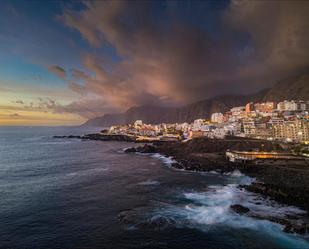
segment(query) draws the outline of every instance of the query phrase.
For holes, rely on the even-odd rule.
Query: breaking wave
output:
[[[172,157],[167,157],[162,155],[158,153],[155,153],[150,156],[157,159],[158,159],[163,162],[163,163],[169,167],[171,167],[173,163],[177,163],[176,162]]]
[[[140,185],[147,185],[145,186],[150,185],[158,185],[161,183],[159,181],[151,180],[146,180],[148,181],[144,181],[137,184]]]
[[[269,221],[265,217],[272,217],[283,218],[289,216],[297,217],[305,213],[303,210],[290,206],[281,205],[271,200],[237,187],[237,184],[229,184],[224,186],[218,185],[209,186],[207,192],[185,192],[180,195],[180,205],[168,205],[164,208],[156,211],[163,216],[177,221],[177,226],[191,228],[199,229],[203,231],[216,230],[223,230],[229,227],[240,229],[250,229],[267,236],[280,246],[288,248],[309,248],[309,242],[300,236],[283,232],[283,226]],[[249,215],[240,215],[233,211],[230,206],[235,204],[239,204],[249,208]],[[258,220],[249,216],[260,217]]]

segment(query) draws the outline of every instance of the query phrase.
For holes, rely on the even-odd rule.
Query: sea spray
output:
[[[207,192],[185,192],[179,196],[179,205],[169,205],[162,209],[158,210],[161,215],[172,218],[177,221],[178,227],[185,227],[199,229],[206,232],[215,229],[225,229],[229,227],[236,229],[249,229],[268,237],[283,248],[309,248],[309,242],[297,235],[284,233],[282,230],[284,227],[279,224],[271,222],[265,219],[257,219],[250,217],[251,215],[263,217],[273,217],[282,218],[288,215],[296,217],[305,213],[303,210],[294,207],[282,205],[253,193],[238,188],[238,184],[228,184],[224,186],[220,185],[215,185],[209,186]],[[250,209],[250,215],[239,215],[229,207],[234,204],[240,204]]]

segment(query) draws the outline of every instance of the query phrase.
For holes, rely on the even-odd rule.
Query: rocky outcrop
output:
[[[245,139],[233,137],[222,140],[210,139],[204,137],[191,140],[185,143],[179,142],[155,142],[151,145],[147,144],[143,146],[135,147],[124,150],[128,153],[132,152],[149,153],[159,153],[168,157],[174,158],[178,162],[173,164],[173,167],[193,171],[212,171],[214,170],[222,173],[235,171],[233,170],[243,167],[243,165],[233,164],[228,161],[225,156],[225,152],[227,149],[238,150],[257,150],[261,149],[270,151],[277,150],[285,150],[286,148],[282,147],[279,143],[275,143],[253,139]]]
[[[268,196],[274,199],[279,202],[288,204],[293,205],[299,206],[309,211],[309,204],[308,200],[309,200],[308,186],[303,182],[303,186],[297,187],[299,186],[294,185],[294,187],[288,187],[286,183],[282,182],[274,181],[273,183],[255,182],[250,185],[243,186],[246,190],[264,195],[264,196]],[[295,179],[295,177],[292,173],[290,177],[285,180],[289,183]]]
[[[137,139],[133,136],[121,135],[113,135],[97,133],[93,133],[95,134],[89,134],[81,136],[77,135],[61,136],[53,136],[53,138],[63,138],[72,139],[72,138],[85,140],[89,140],[106,141],[120,141],[131,142],[135,142],[136,140]]]
[[[272,198],[280,202],[301,207],[309,211],[309,170],[308,165],[302,165],[291,161],[287,162],[286,161],[278,162],[266,161],[261,164],[250,163],[244,164],[231,163],[226,159],[225,154],[226,149],[247,150],[261,149],[271,151],[285,151],[291,149],[285,145],[283,146],[279,143],[275,143],[261,140],[247,139],[230,138],[223,140],[218,140],[203,138],[198,138],[184,143],[180,142],[168,143],[153,143],[153,145],[127,150],[127,152],[158,153],[168,157],[172,157],[176,162],[171,165],[178,169],[182,169],[192,171],[215,171],[221,173],[233,172],[236,168],[243,173],[259,180],[251,185],[241,186],[249,191],[259,193]]]
[[[127,153],[137,153],[135,152],[144,153],[156,153],[158,152],[157,147],[149,144],[145,144],[144,146],[134,147],[125,149],[124,152]]]
[[[250,210],[250,209],[239,204],[233,204],[235,205],[231,205],[230,208],[235,212],[239,214],[244,214],[249,212]]]
[[[251,215],[249,213],[248,217],[249,216],[256,219],[267,220],[279,224],[283,226],[283,231],[287,233],[295,233],[305,235],[305,234],[309,234],[309,224],[308,217],[283,217],[285,218],[271,216]]]
[[[78,135],[74,135],[64,136],[63,136],[56,135],[52,137],[55,138],[65,138],[72,139],[73,138],[78,139],[82,139],[82,136]]]

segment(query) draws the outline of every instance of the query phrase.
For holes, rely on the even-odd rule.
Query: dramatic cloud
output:
[[[78,11],[66,10],[60,18],[66,25],[79,31],[86,40],[96,48],[103,46],[112,46],[116,51],[118,58],[115,62],[105,54],[97,55],[87,54],[82,58],[85,71],[73,69],[71,73],[73,78],[69,82],[70,89],[83,95],[94,94],[97,98],[91,105],[96,109],[100,104],[102,109],[119,110],[126,109],[133,105],[154,104],[168,105],[175,104],[182,104],[224,93],[243,93],[255,91],[268,86],[277,80],[302,71],[308,69],[309,55],[308,27],[309,21],[309,2],[232,1],[229,7],[222,14],[220,23],[225,27],[214,34],[204,28],[185,22],[174,15],[173,7],[167,8],[161,20],[153,14],[153,2],[104,1],[86,2],[86,8]],[[66,73],[60,66],[53,66],[50,70],[62,78],[66,77]],[[81,108],[90,102],[75,102],[71,107]],[[87,115],[91,112],[86,111]]]
[[[78,115],[84,118],[93,118],[98,115],[102,115],[107,112],[119,112],[120,110],[112,106],[109,106],[109,104],[101,99],[95,96],[91,96],[91,99],[84,99],[67,104],[62,104],[55,100],[51,98],[47,97],[39,97],[34,99],[29,102],[24,101],[20,100],[14,101],[12,102],[14,103],[20,104],[15,106],[0,106],[0,109],[7,109],[11,111],[16,111],[21,112],[25,111],[50,113],[57,114],[64,114],[73,113]],[[16,117],[21,116],[17,113],[8,115],[11,117]]]
[[[247,50],[246,59],[249,63],[246,67],[242,68],[243,74],[247,73],[254,79],[261,75],[262,77],[267,75],[276,79],[282,78],[286,76],[308,70],[309,62],[309,3],[305,1],[233,1],[229,9],[226,14],[226,19],[233,29],[248,33],[252,41],[252,46],[244,48]]]
[[[19,104],[23,104],[25,103],[21,100],[15,100],[17,101],[13,101],[13,103]]]
[[[67,105],[62,105],[58,104],[51,109],[55,113],[74,113],[79,115],[82,117],[87,118],[87,119],[96,117],[104,114],[107,113],[119,112],[120,110],[112,106],[109,106],[109,104],[103,100],[95,98],[96,99],[86,99],[79,101],[73,102]]]
[[[49,67],[48,68],[49,72],[53,73],[59,77],[64,79],[66,77],[66,73],[65,69],[64,69],[61,67],[57,65],[53,65]]]

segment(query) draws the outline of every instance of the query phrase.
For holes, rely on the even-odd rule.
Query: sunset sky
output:
[[[96,2],[70,1],[9,1],[1,0],[0,5],[0,125],[74,125],[83,123],[87,119],[108,113],[122,112],[132,106],[145,105],[179,106],[221,94],[244,94],[254,92],[270,86],[278,80],[308,70],[309,58],[309,2],[305,1],[127,1],[100,1]]]

